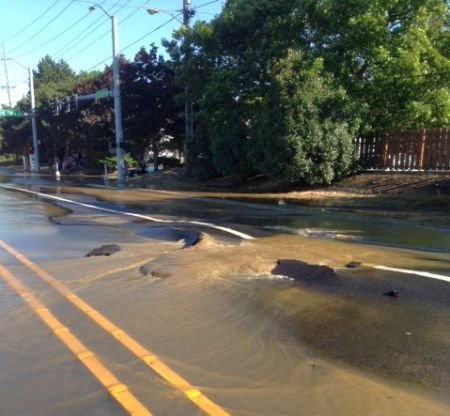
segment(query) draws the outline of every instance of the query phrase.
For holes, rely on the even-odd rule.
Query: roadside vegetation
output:
[[[162,58],[154,45],[139,50],[132,61],[121,60],[121,82],[125,139],[130,165],[144,165],[150,155],[157,168],[160,155],[178,157],[184,154],[195,177],[203,179],[232,176],[241,180],[260,175],[288,185],[300,184],[313,185],[330,184],[358,170],[353,143],[354,138],[386,131],[450,126],[450,57],[449,0],[259,0],[228,0],[219,15],[209,22],[198,22],[190,29],[183,28],[173,34],[173,38],[163,42],[170,58]],[[112,100],[79,105],[78,110],[54,116],[49,101],[54,97],[89,94],[111,85],[111,67],[106,67],[103,71],[75,74],[65,61],[56,62],[47,55],[39,63],[35,72],[41,158],[50,164],[68,154],[82,152],[87,167],[101,167],[105,161],[113,165],[109,151],[114,142]],[[1,124],[1,152],[15,155],[18,160],[31,141],[29,120],[4,119]],[[184,100],[192,100],[194,111],[194,138],[186,144],[184,125]],[[17,106],[21,111],[29,108],[26,96]]]

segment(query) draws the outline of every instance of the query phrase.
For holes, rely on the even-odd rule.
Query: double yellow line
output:
[[[180,390],[186,397],[206,413],[211,416],[226,416],[230,414],[208,398],[199,390],[166,365],[154,354],[143,346],[124,331],[110,321],[98,311],[94,309],[48,273],[9,245],[0,240],[0,247],[12,255],[49,285],[56,290],[87,316],[112,336],[127,349],[176,389]],[[119,382],[115,376],[97,359],[93,353],[87,350],[84,346],[67,328],[63,326],[49,310],[4,267],[0,265],[0,275],[22,298],[56,335],[77,357],[91,372],[130,415],[152,415],[130,392],[125,385]]]

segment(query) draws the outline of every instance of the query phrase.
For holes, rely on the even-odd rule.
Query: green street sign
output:
[[[0,110],[0,117],[27,117],[28,115],[28,113],[22,111],[8,110],[2,110],[4,109]]]
[[[106,88],[98,90],[97,90],[95,94],[95,99],[98,100],[106,98],[110,97],[109,96],[109,90]]]

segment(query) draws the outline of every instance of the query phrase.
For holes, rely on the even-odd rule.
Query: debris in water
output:
[[[116,244],[110,244],[108,245],[104,245],[94,249],[89,252],[86,256],[86,257],[97,256],[109,256],[121,250],[120,246]]]
[[[399,291],[395,290],[389,290],[388,292],[384,293],[385,296],[394,297],[398,297],[400,296]]]
[[[348,268],[356,268],[361,267],[362,263],[357,261],[353,261],[349,263],[345,266]]]

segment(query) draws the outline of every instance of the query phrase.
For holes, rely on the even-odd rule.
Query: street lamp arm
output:
[[[147,13],[149,13],[151,15],[155,15],[159,13],[163,13],[167,14],[175,19],[182,24],[183,24],[183,22],[178,16],[182,15],[182,11],[178,11],[177,10],[178,14],[172,13],[174,12],[169,10],[156,8],[151,7],[153,8],[147,8]]]
[[[89,11],[91,12],[97,9],[97,8],[101,9],[104,13],[106,15],[110,18],[112,18],[112,16],[99,4],[94,4],[94,5],[89,7]]]

